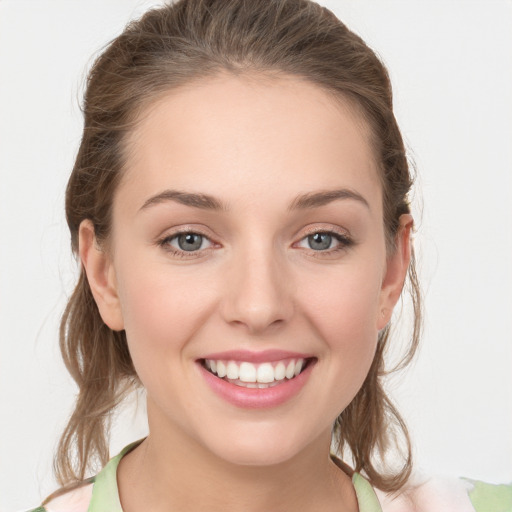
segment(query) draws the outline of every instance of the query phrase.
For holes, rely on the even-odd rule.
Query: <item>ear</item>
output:
[[[108,253],[100,248],[96,239],[94,226],[90,220],[87,219],[81,222],[79,229],[79,256],[87,276],[88,282],[101,316],[106,325],[116,331],[124,330],[124,323],[122,315],[121,306],[117,291],[117,285],[115,271],[110,257]]]
[[[386,270],[382,284],[380,296],[380,306],[377,321],[377,329],[381,331],[389,322],[394,308],[400,297],[404,284],[411,258],[411,241],[410,236],[413,225],[413,217],[409,214],[402,214],[399,220],[399,228],[395,240],[395,250],[387,259]]]

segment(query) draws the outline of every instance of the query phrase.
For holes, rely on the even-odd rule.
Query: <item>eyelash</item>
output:
[[[199,231],[189,230],[183,230],[164,237],[157,241],[157,245],[161,247],[167,252],[176,257],[183,258],[196,258],[205,253],[205,251],[210,251],[215,244],[208,236]],[[355,244],[354,240],[345,234],[342,234],[335,231],[329,230],[316,229],[311,231],[303,236],[294,246],[308,239],[308,237],[315,235],[327,235],[339,243],[335,248],[320,250],[315,250],[311,248],[303,248],[310,251],[314,257],[327,257],[348,249]],[[197,235],[208,241],[212,245],[204,249],[200,249],[192,251],[186,251],[178,249],[170,245],[170,242],[183,235]]]

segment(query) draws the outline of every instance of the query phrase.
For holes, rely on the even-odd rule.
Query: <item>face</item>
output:
[[[376,347],[378,331],[384,327],[397,296],[403,277],[394,275],[392,258],[387,256],[383,225],[381,188],[366,125],[350,105],[337,102],[317,86],[289,77],[266,79],[217,76],[169,93],[150,107],[128,140],[128,166],[114,198],[112,244],[106,281],[111,292],[93,290],[105,322],[114,328],[125,329],[136,372],[147,391],[150,432],[168,433],[225,460],[239,464],[275,464],[289,459],[317,441],[329,445],[332,423],[358,392],[369,370]]]

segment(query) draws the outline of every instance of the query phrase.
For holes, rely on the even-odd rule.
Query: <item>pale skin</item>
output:
[[[347,101],[336,101],[319,87],[294,77],[231,76],[226,73],[165,94],[150,107],[130,135],[128,164],[114,199],[112,232],[108,251],[98,246],[89,220],[80,225],[80,257],[104,322],[114,330],[125,329],[135,369],[148,394],[149,437],[121,461],[118,472],[119,493],[124,512],[161,511],[357,511],[357,503],[350,477],[334,465],[329,456],[332,424],[362,386],[372,361],[379,331],[385,327],[400,295],[410,259],[411,215],[402,215],[394,251],[387,250],[382,213],[382,192],[367,125]],[[201,377],[197,361],[210,352],[239,349],[255,352],[277,348],[311,354],[315,363],[303,388],[286,402],[274,407],[248,409],[231,404],[212,392]],[[198,246],[184,246],[178,234],[195,233]],[[214,203],[192,204],[198,194],[207,195]]]

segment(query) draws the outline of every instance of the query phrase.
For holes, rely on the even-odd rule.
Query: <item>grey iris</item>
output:
[[[200,249],[202,242],[203,237],[201,235],[193,233],[185,233],[187,234],[182,234],[178,236],[178,244],[181,250],[186,251],[194,251]]]
[[[308,236],[308,243],[311,249],[320,250],[324,250],[328,249],[331,245],[332,239],[332,235],[325,233],[315,233],[315,234]]]

